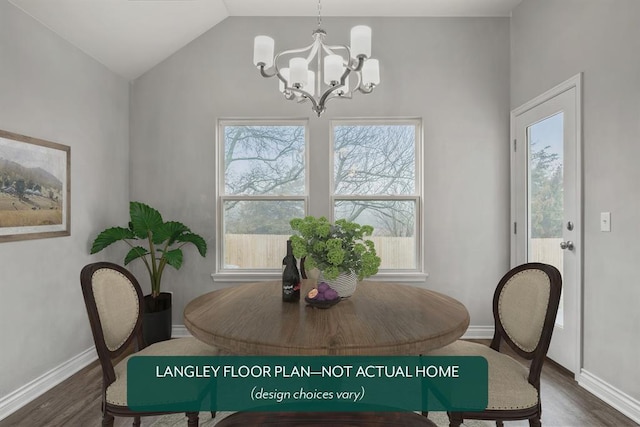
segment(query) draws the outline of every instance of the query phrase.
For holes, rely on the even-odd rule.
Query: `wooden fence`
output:
[[[227,267],[252,268],[279,268],[282,264],[282,260],[286,252],[286,241],[289,235],[226,234],[225,239],[225,263]],[[410,269],[415,268],[416,260],[415,242],[413,237],[381,237],[375,236],[370,239],[375,243],[376,251],[382,261],[381,268]]]
[[[250,268],[279,268],[282,264],[282,260],[286,252],[286,241],[289,235],[237,234],[226,234],[225,239],[225,263],[227,267]],[[383,237],[375,236],[370,239],[375,243],[376,251],[382,261],[381,268],[408,269],[415,269],[416,262],[415,258],[416,254],[414,237]],[[531,239],[530,261],[547,263],[557,267],[562,274],[563,251],[559,249],[561,238],[547,238],[543,239]]]
[[[541,262],[555,266],[563,274],[563,250],[560,249],[560,243],[564,240],[561,238],[538,238],[536,239],[531,239],[531,243],[529,256],[529,260],[533,262]]]

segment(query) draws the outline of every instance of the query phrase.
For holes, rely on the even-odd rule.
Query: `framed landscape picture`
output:
[[[70,236],[70,147],[56,143],[0,130],[0,242],[63,236]]]

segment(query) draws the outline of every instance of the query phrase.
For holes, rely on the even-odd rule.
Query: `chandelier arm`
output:
[[[289,54],[298,53],[304,52],[311,49],[315,44],[315,40],[314,42],[310,44],[305,47],[296,49],[285,50],[281,52],[276,55],[276,58],[280,56]]]
[[[333,87],[332,93],[333,92],[346,87],[346,92],[350,92],[350,88],[346,85],[346,80],[348,77],[352,72],[351,68],[346,67],[344,72],[340,78],[339,82],[340,83]]]
[[[359,72],[362,70],[364,62],[365,62],[366,58],[364,55],[359,55],[357,59],[358,62],[352,70],[353,71]]]
[[[355,69],[353,69],[349,67],[345,67],[345,70],[341,77],[340,81],[343,86],[346,82],[347,77],[351,74],[354,74],[358,76],[358,81],[360,81],[360,73],[361,65]]]
[[[351,72],[351,70],[347,68],[341,79],[341,83],[337,85],[332,87],[324,92],[320,99],[318,103],[318,104],[324,111],[324,106],[327,100],[331,94],[335,92],[339,89],[343,87],[344,87],[344,83],[347,75]]]
[[[352,93],[357,90],[363,93],[372,93],[374,86],[372,85],[369,87],[362,85],[360,70],[364,61],[364,57],[360,57],[358,65],[354,71],[350,67],[346,67],[344,72],[340,79],[340,83],[327,90],[320,99],[319,104],[324,105],[329,99],[338,98],[343,98],[352,99]],[[354,74],[357,78],[357,83],[354,89],[352,91],[346,84],[346,79],[350,74]],[[347,88],[341,93],[335,93],[342,88]]]
[[[258,66],[260,73],[262,77],[269,78],[273,77],[278,74],[278,72],[277,67],[273,67],[273,72],[271,73],[267,72],[265,68],[265,64],[263,63],[259,63]]]
[[[329,101],[333,99],[351,99],[353,98],[352,93],[351,91],[341,94],[337,94],[333,92],[328,96],[327,97],[325,101],[325,104]]]
[[[275,55],[273,63],[275,68],[279,68],[277,65],[278,60],[282,57],[288,55],[292,55],[298,53],[303,53],[309,50],[311,51],[315,46],[315,40],[313,43],[305,47],[297,49],[286,50],[279,53]]]
[[[324,54],[329,55],[336,54],[335,52],[328,47],[326,45],[322,44],[322,50],[326,53]]]
[[[303,48],[298,49],[286,50],[279,53],[275,55],[273,62],[274,73],[269,75],[265,73],[261,73],[263,77],[270,77],[277,76],[279,80],[285,84],[286,89],[292,88],[288,86],[288,82],[281,73],[278,64],[279,59],[283,56],[288,55],[292,55],[292,54],[305,52],[313,47],[314,43]],[[290,97],[286,99],[291,99]]]
[[[345,61],[343,57],[343,62],[346,62],[346,67],[349,68],[353,68],[352,63],[351,55],[351,51],[349,47],[345,45],[323,45],[323,48],[327,54],[338,54],[333,51],[337,51],[342,50],[346,51],[346,59]]]
[[[322,47],[326,54],[337,54],[333,51],[336,50],[348,50],[348,48],[346,46],[342,45],[328,45],[322,44]]]
[[[360,55],[354,60],[352,60],[351,55],[351,50],[349,46],[343,45],[333,45],[329,46],[327,45],[323,45],[323,49],[328,53],[329,52],[334,53],[333,50],[346,50],[347,56],[347,67],[351,68],[353,72],[354,71],[360,71],[362,68],[364,63],[368,58],[364,55]]]
[[[318,104],[314,97],[308,92],[303,89],[298,88],[294,87],[290,87],[287,85],[285,85],[286,90],[288,90],[296,96],[302,98],[297,101],[300,102],[304,102],[305,100],[309,100],[313,104],[312,108],[316,108]]]

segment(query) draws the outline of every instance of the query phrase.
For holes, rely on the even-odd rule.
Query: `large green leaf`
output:
[[[173,244],[179,235],[190,231],[190,229],[182,223],[173,221],[170,221],[163,224],[158,228],[154,234],[153,239],[154,244],[159,244],[164,242],[168,240],[169,245]]]
[[[163,220],[161,214],[155,209],[141,202],[132,202],[130,204],[130,209],[131,227],[135,235],[140,238],[147,238],[149,231],[154,235],[163,224]]]
[[[133,247],[127,254],[125,258],[124,263],[126,265],[130,263],[132,261],[136,259],[144,256],[150,253],[146,248],[139,246],[135,247]]]
[[[135,237],[134,233],[130,230],[126,228],[120,227],[113,227],[103,231],[97,236],[92,245],[91,254],[94,254],[102,250],[112,244],[118,241],[128,239],[134,239]]]
[[[164,253],[163,255],[169,265],[173,266],[177,271],[181,267],[183,260],[183,253],[181,249],[174,249]]]
[[[176,240],[180,242],[189,242],[194,244],[197,248],[201,256],[205,257],[207,250],[207,245],[205,240],[200,236],[194,233],[185,233],[177,236]]]

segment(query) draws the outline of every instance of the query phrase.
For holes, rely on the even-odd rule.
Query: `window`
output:
[[[417,119],[365,119],[359,120],[332,120],[330,127],[330,141],[310,136],[307,120],[219,120],[218,166],[218,245],[217,273],[221,274],[220,280],[242,281],[248,277],[275,278],[279,273],[288,238],[291,234],[289,219],[306,215],[327,215],[332,220],[343,218],[373,226],[376,249],[382,260],[380,273],[399,273],[403,280],[422,281],[421,230],[421,122]],[[308,167],[309,149],[322,158],[329,153],[331,166]],[[324,212],[307,212],[310,199],[316,208]],[[324,136],[324,128],[316,131]],[[314,147],[309,147],[309,140],[313,140]],[[409,273],[418,273],[414,279]]]
[[[222,240],[219,263],[219,271],[234,269],[255,270],[280,268],[286,241],[292,232],[289,225],[290,218],[305,216],[307,199],[306,154],[307,129],[306,121],[220,121],[219,130],[219,206]]]
[[[420,147],[420,122],[416,120],[367,120],[349,121],[337,120],[332,122],[333,171],[332,184],[332,197],[335,218],[344,218],[358,223],[371,225],[375,229],[373,238],[378,254],[382,258],[381,270],[417,270],[421,267],[419,222],[421,205],[418,154]]]

